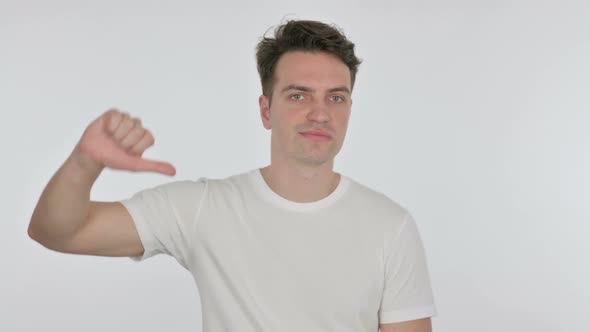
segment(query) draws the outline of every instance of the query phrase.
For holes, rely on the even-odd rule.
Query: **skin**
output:
[[[334,159],[342,147],[345,138],[352,105],[350,69],[339,59],[329,53],[317,52],[290,51],[282,55],[275,68],[275,84],[270,105],[268,97],[263,95],[259,97],[260,113],[264,128],[271,130],[271,164],[261,169],[261,174],[271,189],[284,198],[296,202],[314,202],[326,197],[335,190],[340,180],[340,174],[333,172]],[[299,133],[311,129],[321,129],[329,132],[332,136],[332,140],[317,142],[305,137]]]
[[[397,323],[383,324],[380,325],[380,331],[383,332],[432,332],[431,318],[423,318],[421,319],[402,322]]]

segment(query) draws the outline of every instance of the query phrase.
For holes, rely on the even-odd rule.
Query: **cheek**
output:
[[[298,130],[299,130],[305,126],[305,119],[300,117],[300,112],[293,112],[286,109],[282,109],[281,111],[274,114],[271,120],[273,129],[279,129],[275,132],[280,136],[288,139],[298,134]]]
[[[341,126],[346,125],[348,122],[349,117],[348,113],[343,110],[339,110],[336,112],[334,112],[333,121],[336,124],[334,125]]]
[[[304,127],[306,122],[305,112],[298,109],[285,109],[281,116],[280,120],[281,122],[281,126],[285,128],[297,129],[301,129],[302,124]]]

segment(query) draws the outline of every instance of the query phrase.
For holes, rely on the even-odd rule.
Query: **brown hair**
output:
[[[290,20],[284,24],[277,27],[274,31],[274,38],[262,37],[256,48],[256,53],[257,67],[261,81],[263,95],[267,96],[271,100],[274,86],[276,79],[274,74],[276,65],[280,57],[285,53],[291,51],[325,52],[336,56],[342,60],[350,69],[351,81],[351,90],[353,88],[358,67],[362,60],[356,57],[354,51],[354,43],[348,40],[336,25],[329,25],[318,21],[302,20]]]

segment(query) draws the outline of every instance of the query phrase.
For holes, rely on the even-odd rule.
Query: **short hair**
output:
[[[354,85],[357,71],[362,60],[356,57],[354,51],[355,44],[348,40],[342,31],[336,25],[329,25],[318,21],[304,20],[290,20],[286,23],[279,26],[274,30],[274,38],[263,36],[256,47],[256,53],[257,67],[261,82],[263,95],[267,96],[271,101],[274,85],[276,81],[275,72],[276,65],[281,56],[287,52],[292,51],[324,52],[337,56],[349,68],[351,77],[351,92]]]

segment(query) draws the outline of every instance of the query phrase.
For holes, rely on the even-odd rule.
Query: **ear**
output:
[[[271,129],[270,119],[270,115],[269,100],[267,96],[261,95],[259,98],[259,102],[260,114],[263,125],[266,129]]]

